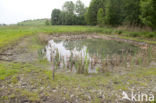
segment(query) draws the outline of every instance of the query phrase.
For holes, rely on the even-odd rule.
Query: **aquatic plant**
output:
[[[88,74],[89,65],[89,61],[87,56],[88,54],[88,50],[86,48],[86,53],[84,63],[84,73],[87,74]]]
[[[133,46],[128,47],[130,48],[124,47],[120,47],[123,49],[113,51],[101,53],[100,49],[98,49],[94,51],[92,51],[89,49],[88,48],[83,51],[83,52],[84,53],[80,52],[82,54],[74,54],[74,45],[72,48],[66,44],[66,48],[69,48],[67,49],[71,51],[70,56],[67,56],[63,57],[61,51],[60,54],[58,49],[57,49],[53,51],[55,53],[52,53],[55,63],[54,61],[54,66],[55,70],[62,68],[71,72],[75,72],[76,69],[76,73],[82,74],[86,74],[97,71],[96,68],[98,68],[98,72],[110,72],[115,70],[115,68],[120,67],[122,67],[126,69],[134,68],[136,66],[140,66],[140,67],[144,65],[144,66],[149,64],[151,62],[152,58],[152,49],[150,48],[146,50],[143,50],[136,48],[133,49]],[[83,48],[81,45],[81,48],[75,48],[80,50]],[[92,52],[93,54],[91,55],[88,53]],[[99,43],[95,44],[98,45],[99,45]],[[94,49],[96,49],[95,46]]]
[[[44,55],[43,51],[42,53],[43,49],[39,49],[41,50],[38,50],[38,56],[39,60],[42,60],[44,56]]]

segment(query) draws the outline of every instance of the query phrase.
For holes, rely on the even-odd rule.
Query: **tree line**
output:
[[[71,1],[69,1],[65,2],[62,8],[62,10],[56,9],[53,10],[51,16],[51,23],[54,25],[86,25],[85,16],[85,14],[87,10],[84,4],[79,0],[77,0],[75,4]]]
[[[79,0],[77,0],[76,4],[75,4],[71,1],[69,1],[65,2],[62,8],[62,10],[56,9],[55,8],[52,12],[51,19],[51,23],[54,25],[90,25],[109,26],[127,25],[134,26],[148,26],[152,28],[156,28],[156,0],[91,0],[91,2],[88,8],[84,6],[84,4]]]

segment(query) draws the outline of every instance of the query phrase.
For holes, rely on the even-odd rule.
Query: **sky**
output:
[[[18,22],[20,22],[26,20],[35,19],[50,18],[52,10],[55,8],[62,9],[62,5],[63,5],[65,1],[69,1],[67,0],[0,0],[0,24],[4,24],[2,23],[9,24],[14,24]],[[86,5],[84,6],[89,6],[91,0],[80,0]],[[71,1],[75,2],[78,0],[69,0]]]

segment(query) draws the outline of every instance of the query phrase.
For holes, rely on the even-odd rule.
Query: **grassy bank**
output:
[[[128,30],[120,28],[102,28],[91,26],[7,26],[5,27],[0,27],[0,47],[2,47],[17,40],[22,37],[39,33],[41,32],[46,33],[56,34],[57,33],[76,33],[97,33],[112,35],[119,35],[125,37],[126,37],[126,39],[132,38],[136,38],[133,40],[138,40],[140,39],[142,41],[146,40],[147,41],[155,40],[156,36],[156,32],[152,32],[141,30]],[[154,41],[153,43],[155,43]]]

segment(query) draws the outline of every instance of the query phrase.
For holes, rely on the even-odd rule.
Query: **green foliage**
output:
[[[156,33],[152,32],[151,32],[147,34],[146,35],[147,38],[152,38],[156,37]]]
[[[144,25],[149,26],[153,28],[156,28],[156,1],[154,0],[141,0],[140,5],[141,9],[141,13],[140,18],[142,21]]]
[[[50,25],[50,21],[48,20],[46,20],[45,23],[45,25]]]
[[[54,9],[52,12],[52,18],[51,16],[52,24],[55,25],[82,25],[86,24],[85,19],[85,15],[86,9],[83,3],[79,0],[77,0],[76,4],[75,4],[71,1],[69,1],[65,2],[63,6],[63,10]]]
[[[85,25],[86,24],[85,17],[86,9],[83,3],[79,0],[77,0],[76,4],[75,5],[75,10],[76,14],[75,19],[76,17],[75,24],[80,25]]]
[[[75,7],[75,10],[78,16],[84,16],[84,15],[86,11],[86,9],[83,3],[81,2],[83,1],[77,0]]]
[[[104,9],[105,8],[104,1],[105,0],[92,0],[88,9],[87,19],[88,23],[88,24],[92,25],[96,25],[97,23],[97,15],[99,8],[103,8]]]
[[[122,22],[122,10],[121,5],[122,7],[122,1],[120,0],[106,0],[105,3],[106,8],[105,11],[105,17],[104,21],[105,19],[105,24],[110,25],[120,25]]]
[[[99,26],[98,18],[97,18],[99,13],[98,12],[99,9],[102,8],[104,13],[103,17],[104,19],[104,25],[124,25],[137,26],[141,26],[144,24],[145,26],[149,26],[155,29],[156,27],[156,7],[156,1],[154,0],[92,0],[88,9],[85,15],[85,19],[87,23],[87,24],[94,25],[98,24]]]
[[[88,17],[89,19],[88,7],[84,15],[85,20],[86,24],[89,24],[89,20]]]
[[[99,26],[103,26],[104,22],[104,13],[102,8],[100,8],[97,15],[97,23]]]
[[[115,31],[118,33],[116,34],[120,34],[118,35],[122,34],[123,31],[119,30]]]
[[[55,9],[52,11],[51,18],[51,24],[56,25],[60,24],[59,23],[59,19],[61,11],[59,9]]]
[[[153,28],[154,30],[156,27],[156,5],[156,1],[154,0],[91,0],[90,6],[86,9],[83,3],[79,0],[77,0],[76,4],[75,5],[72,1],[68,1],[64,3],[62,11],[58,10],[57,12],[56,8],[54,11],[56,11],[52,13],[54,19],[52,19],[53,24],[65,25],[83,25],[87,24],[92,25],[96,25],[103,26],[101,25],[112,26],[124,25],[135,26],[148,26]]]
[[[131,34],[130,32],[130,36],[134,37],[138,37],[139,35],[140,34],[136,32],[132,32]]]
[[[141,22],[140,21],[139,14],[140,16],[140,8],[139,3],[140,5],[140,0],[123,0],[123,16],[124,18],[123,23],[127,25],[136,26],[140,25]]]
[[[60,20],[60,24],[68,25],[72,25],[75,24],[75,17],[74,13],[75,9],[75,4],[71,1],[66,1],[63,6],[63,11],[60,12],[64,12],[64,15],[60,15],[60,18],[61,18],[65,18],[64,19],[62,23],[61,19]]]
[[[63,11],[69,14],[74,14],[75,8],[75,4],[71,1],[66,1],[63,6]]]

